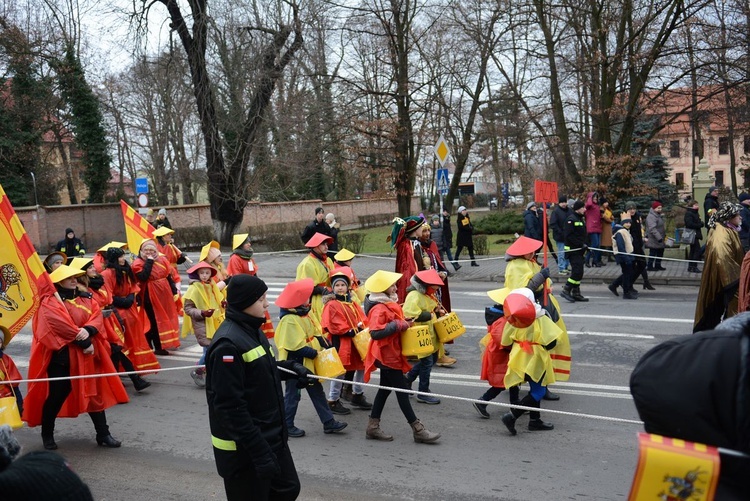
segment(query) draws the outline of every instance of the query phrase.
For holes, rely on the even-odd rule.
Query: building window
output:
[[[681,190],[685,188],[684,183],[684,173],[676,173],[676,178],[675,183],[677,188]]]
[[[728,155],[729,153],[729,146],[728,137],[719,137],[719,154],[722,155]]]
[[[700,158],[703,158],[704,146],[704,140],[693,141],[693,156],[696,156]]]
[[[670,157],[673,158],[679,158],[680,156],[680,141],[678,140],[674,140],[670,141]]]
[[[724,172],[720,170],[719,171],[715,171],[714,176],[715,174],[715,185],[718,186],[724,186]]]
[[[750,136],[744,136],[743,139],[743,151],[745,155],[750,155]]]

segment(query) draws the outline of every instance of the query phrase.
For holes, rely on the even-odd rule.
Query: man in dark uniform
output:
[[[227,500],[295,500],[300,493],[300,483],[287,441],[288,435],[284,417],[284,401],[280,383],[281,379],[298,378],[298,385],[308,385],[308,370],[298,362],[276,361],[266,337],[260,329],[265,320],[265,312],[268,307],[266,283],[254,276],[238,275],[233,277],[227,288],[227,305],[226,318],[215,334],[206,356],[206,387],[212,443],[218,473],[224,480]],[[294,371],[292,375],[278,368]]]
[[[56,246],[55,250],[63,253],[71,259],[75,257],[83,256],[85,253],[85,249],[81,240],[76,237],[73,229],[68,227],[65,231],[65,238],[59,241]]]
[[[322,207],[317,207],[315,210],[315,218],[311,223],[306,226],[301,235],[301,239],[305,245],[315,233],[320,233],[332,237],[331,228],[325,220],[325,215]]]
[[[711,209],[718,210],[720,205],[719,202],[719,188],[716,186],[711,186],[708,192],[705,196],[704,201],[704,221],[707,228],[709,218],[710,216],[709,212]]]
[[[562,297],[571,302],[580,301],[588,301],[588,299],[581,295],[580,286],[584,271],[584,255],[587,248],[586,242],[587,232],[583,216],[585,212],[585,204],[581,201],[576,201],[573,206],[573,212],[567,217],[564,235],[565,247],[564,249],[571,266],[571,273],[566,282],[561,293]]]

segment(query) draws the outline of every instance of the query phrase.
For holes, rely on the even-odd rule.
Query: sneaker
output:
[[[542,421],[541,419],[530,419],[528,426],[528,430],[533,431],[548,431],[554,429],[554,425],[550,423]]]
[[[340,422],[333,419],[324,424],[324,433],[327,434],[339,433],[346,428],[348,424],[344,422]]]
[[[351,413],[350,409],[345,407],[340,401],[340,399],[333,401],[329,401],[328,404],[330,409],[333,414],[342,415],[347,415]]]
[[[296,438],[303,437],[305,436],[305,431],[296,427],[297,426],[292,426],[288,428],[288,436]]]
[[[431,395],[419,394],[418,393],[417,397],[417,401],[423,403],[431,405],[435,405],[440,404],[440,399]]]
[[[203,388],[207,385],[206,384],[203,374],[199,374],[196,370],[192,370],[194,371],[191,371],[190,375],[194,382],[198,387]]]
[[[516,419],[510,411],[501,417],[502,421],[512,436],[518,435],[515,426]]]
[[[474,401],[473,406],[482,419],[488,419],[490,418],[490,414],[487,410],[487,404],[479,404],[475,402]]]
[[[569,271],[567,269],[563,269],[563,270],[558,271],[558,275],[569,275]]]

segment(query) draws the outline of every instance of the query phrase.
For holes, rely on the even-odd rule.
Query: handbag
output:
[[[684,228],[681,235],[681,242],[687,244],[692,244],[695,242],[696,236],[696,229]]]

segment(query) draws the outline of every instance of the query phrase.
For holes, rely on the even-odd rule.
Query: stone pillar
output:
[[[710,188],[714,183],[714,177],[711,176],[709,170],[709,165],[706,159],[702,158],[698,164],[697,171],[692,180],[692,191],[694,199],[699,201],[702,204],[705,197],[708,193]]]

